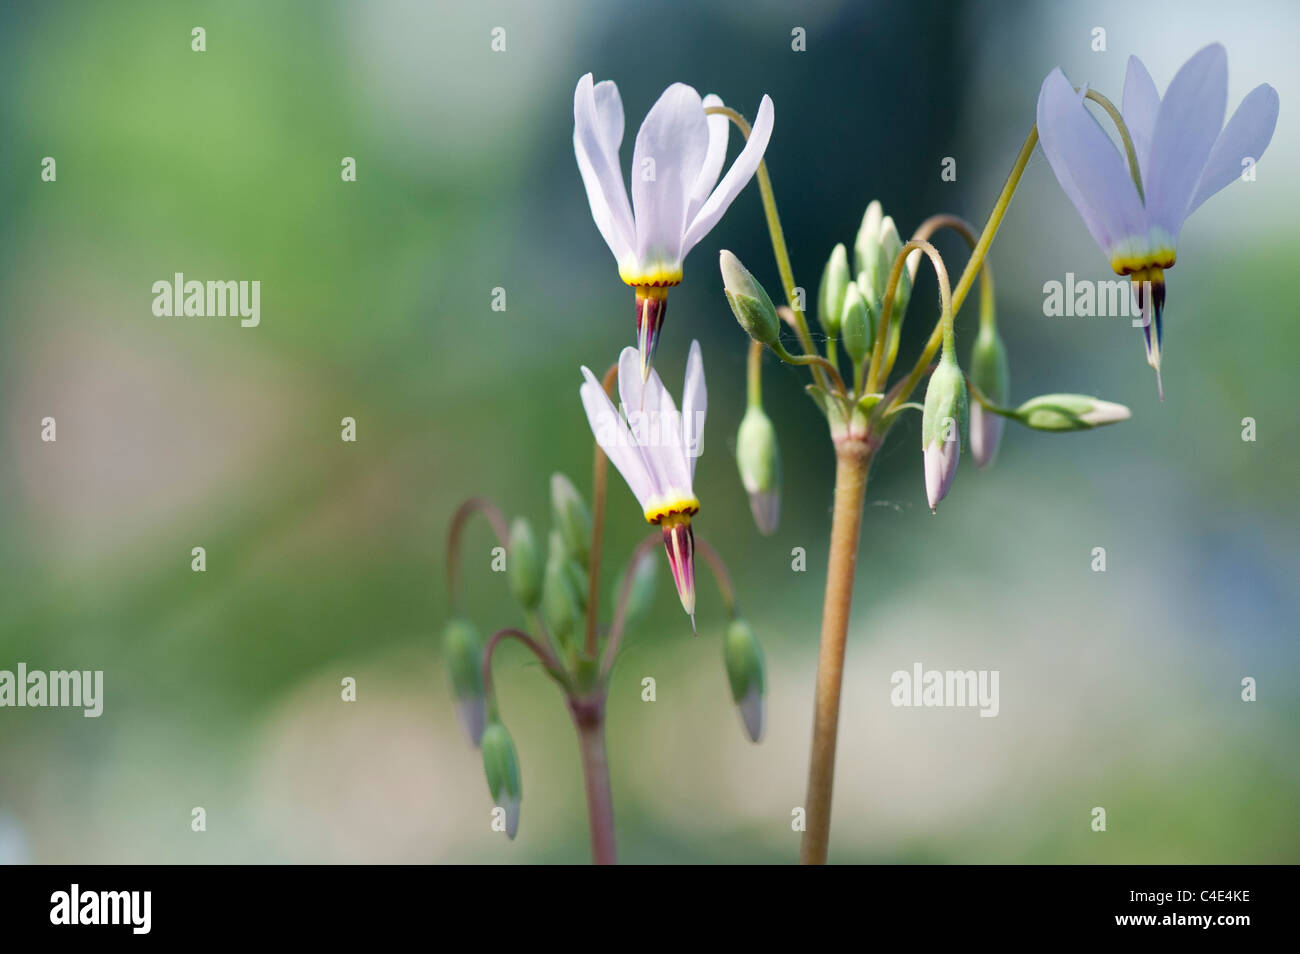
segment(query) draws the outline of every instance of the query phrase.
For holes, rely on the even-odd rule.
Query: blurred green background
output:
[[[925,507],[917,419],[900,426],[874,467],[849,644],[831,860],[870,862],[1292,862],[1299,860],[1297,446],[1294,275],[1300,73],[1291,45],[1300,23],[1294,4],[1167,4],[947,3],[525,3],[245,3],[215,5],[48,3],[5,6],[0,28],[0,668],[104,669],[106,712],[96,721],[73,709],[0,709],[0,860],[51,862],[581,862],[589,856],[576,742],[559,694],[517,646],[497,657],[499,697],[524,768],[520,837],[492,833],[482,766],[455,721],[438,637],[447,612],[443,536],[458,501],[482,494],[546,527],[548,475],[560,469],[590,489],[590,436],[577,396],[579,363],[603,369],[632,338],[632,300],[591,220],[572,155],[572,89],[582,72],[618,81],[628,116],[624,163],[641,117],[668,83],[681,79],[752,115],[765,91],[777,107],[768,159],[799,283],[813,291],[832,244],[851,241],[866,203],[878,196],[905,233],[936,210],[983,222],[1032,119],[1040,80],[1054,65],[1119,100],[1127,55],[1142,55],[1162,91],[1186,57],[1213,39],[1229,48],[1231,110],[1260,81],[1280,90],[1282,118],[1253,185],[1235,184],[1190,219],[1169,282],[1164,405],[1127,320],[1042,318],[1044,281],[1111,276],[1038,152],[992,253],[1016,399],[1052,390],[1092,392],[1133,407],[1130,423],[1066,437],[1009,429],[993,470],[963,466],[936,519]],[[771,539],[755,532],[731,456],[743,402],[745,341],[720,295],[716,251],[732,248],[773,291],[778,283],[754,186],[692,254],[670,309],[657,365],[677,393],[690,337],[703,343],[711,402],[696,526],[730,561],[742,605],[768,650],[768,733],[760,746],[745,741],[721,665],[722,606],[705,576],[694,641],[664,572],[655,615],[632,634],[611,688],[609,735],[621,860],[639,862],[791,862],[798,854],[790,810],[803,802],[833,459],[801,374],[769,361],[764,385],[786,464],[783,524]],[[918,662],[929,668],[1001,670],[1001,713],[890,707],[889,674]],[[151,284],[179,270],[196,279],[261,280],[261,324],[153,317]],[[476,523],[466,537],[465,605],[483,631],[522,622],[489,563],[490,531]],[[628,490],[612,472],[605,587],[646,528]],[[912,362],[935,308],[934,280],[921,278],[899,362]],[[939,243],[957,271],[966,251],[948,234]],[[968,352],[974,306],[958,322],[961,354]],[[338,439],[342,416],[359,422],[355,445]],[[340,181],[341,157],[357,158],[358,182]],[[191,547],[207,547],[207,572],[190,571]],[[57,158],[57,183],[39,180],[43,156]],[[642,677],[657,679],[658,702],[640,702]],[[39,440],[44,416],[58,419],[57,443]],[[355,677],[359,701],[341,703],[339,682]],[[1092,807],[1108,810],[1108,832],[1090,831]],[[207,29],[207,52],[190,51],[191,27]],[[1244,676],[1258,679],[1258,702],[1240,701]],[[807,549],[807,573],[791,572],[791,548]],[[807,52],[791,52],[792,27],[807,29]],[[207,832],[190,831],[192,807],[206,808]],[[1256,418],[1258,441],[1241,441],[1241,418]],[[1095,546],[1107,548],[1107,573],[1090,571]],[[957,181],[939,180],[945,156],[957,159]],[[495,26],[506,28],[507,51],[490,51]],[[1096,26],[1107,29],[1107,52],[1090,50]]]

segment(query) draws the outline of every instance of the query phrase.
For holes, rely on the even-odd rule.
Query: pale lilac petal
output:
[[[671,395],[656,373],[651,375],[657,380],[656,394],[658,411],[655,438],[650,457],[662,490],[672,498],[692,497],[693,481],[693,459],[688,460],[686,449],[686,433],[682,417]],[[648,391],[647,402],[653,397]]]
[[[757,684],[752,684],[738,703],[739,711],[747,734],[751,741],[757,743],[762,735],[764,716],[764,701],[761,690]]]
[[[972,456],[978,468],[982,470],[991,464],[996,455],[1005,424],[1004,418],[986,409],[977,401],[971,401],[969,411],[969,422],[968,431]]]
[[[585,380],[579,391],[595,439],[622,476],[644,510],[658,495],[657,486],[626,424],[605,393],[602,385],[585,365],[582,370]]]
[[[579,80],[574,96],[574,144],[575,154],[595,224],[620,265],[631,258],[634,248],[635,232],[631,209],[619,164],[619,153],[623,132],[623,110],[616,86],[609,80],[594,86],[592,76],[589,72]]]
[[[676,82],[664,92],[648,113],[638,132],[634,149],[631,192],[635,214],[637,259],[643,269],[651,274],[658,268],[669,272],[680,268],[688,201],[708,152],[710,135],[700,96],[692,87]]]
[[[593,91],[599,128],[608,153],[616,157],[620,150],[624,134],[625,122],[623,104],[616,84],[612,81],[607,80],[595,84]]]
[[[1258,161],[1267,147],[1275,129],[1279,111],[1279,99],[1277,91],[1269,84],[1261,84],[1246,96],[1217,138],[1192,200],[1187,211],[1189,215],[1207,199],[1241,176],[1242,162],[1246,157]]]
[[[1152,78],[1142,62],[1136,56],[1130,56],[1128,62],[1121,111],[1138,159],[1139,169],[1145,182],[1147,174],[1151,143],[1160,104],[1160,97]]]
[[[937,505],[949,492],[959,464],[961,443],[959,434],[954,432],[952,441],[937,441],[924,449],[923,454],[927,501],[932,512],[936,511]]]
[[[1153,247],[1173,249],[1214,144],[1222,128],[1226,109],[1227,79],[1226,50],[1216,43],[1203,48],[1183,65],[1173,79],[1160,105],[1151,145],[1148,181],[1144,182],[1147,213]]]
[[[1037,108],[1037,120],[1041,144],[1059,183],[1076,208],[1094,239],[1114,265],[1118,257],[1136,255],[1145,247],[1147,230],[1142,204],[1123,158],[1117,148],[1083,104],[1083,95],[1075,91],[1059,68],[1048,75],[1041,87]]]
[[[774,109],[770,96],[764,95],[749,137],[743,149],[721,181],[695,215],[686,230],[682,243],[683,256],[699,242],[717,223],[730,205],[755,174],[770,139],[774,122]]]
[[[707,116],[709,136],[708,148],[703,165],[692,189],[687,208],[686,218],[687,224],[693,219],[716,185],[725,162],[731,123],[726,116],[717,114]],[[702,105],[706,108],[724,106],[722,99],[714,93],[704,97]]]
[[[648,511],[660,505],[675,490],[660,461],[663,438],[659,435],[663,425],[661,403],[666,392],[658,373],[652,369],[646,378],[642,377],[639,353],[636,349],[629,347],[620,352],[618,380],[622,410],[630,429],[634,449],[650,477],[654,492],[653,498],[642,501],[643,509]]]
[[[693,482],[696,461],[702,452],[704,426],[707,409],[707,393],[700,346],[697,340],[692,340],[686,368],[682,402],[684,448],[689,464],[690,475]]]

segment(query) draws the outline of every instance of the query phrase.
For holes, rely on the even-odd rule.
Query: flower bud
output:
[[[729,625],[724,641],[724,658],[733,699],[738,707],[747,733],[753,742],[758,742],[762,734],[764,710],[763,701],[765,682],[763,654],[756,637],[748,623],[742,619],[735,619]]]
[[[587,566],[592,529],[592,518],[585,502],[570,480],[562,473],[554,473],[551,480],[551,497],[553,516],[553,525],[561,532],[568,556],[578,561],[583,567]]]
[[[883,215],[881,203],[877,200],[873,200],[866,210],[854,243],[854,257],[855,271],[859,276],[866,275],[867,280],[862,290],[872,289],[876,288],[876,275],[879,270],[880,249],[879,244]]]
[[[1004,406],[1009,396],[1009,369],[1006,348],[993,325],[981,325],[972,350],[970,375],[973,385],[994,404]],[[977,466],[982,469],[990,465],[996,456],[1004,424],[1004,417],[984,408],[977,400],[970,403],[970,417],[969,436],[971,453]]]
[[[871,351],[874,316],[870,307],[863,297],[858,283],[850,283],[846,294],[841,322],[841,331],[843,346],[855,365],[861,364],[865,357]]]
[[[882,220],[880,243],[880,269],[877,274],[876,294],[883,309],[883,301],[894,262],[902,250],[903,243],[892,218],[887,216]],[[900,273],[895,292],[895,297],[891,312],[891,327],[901,322],[909,303],[912,290],[912,283],[908,268],[900,268]]]
[[[616,580],[611,605],[617,606],[621,595],[623,580],[631,571],[631,582],[625,612],[625,626],[630,627],[647,615],[653,604],[658,584],[658,558],[650,554],[645,554],[635,566],[625,569],[624,574]]]
[[[762,534],[769,535],[778,528],[780,509],[781,465],[776,433],[772,423],[760,405],[753,405],[748,408],[741,422],[737,437],[737,463],[743,486],[748,494],[755,523]]]
[[[551,635],[564,644],[576,630],[581,613],[581,603],[573,577],[569,568],[570,563],[562,535],[558,530],[552,530],[547,562],[543,580],[541,603],[542,616]]]
[[[459,719],[472,744],[478,746],[484,731],[486,716],[486,704],[482,674],[482,650],[476,630],[472,624],[462,619],[452,619],[445,626],[443,640],[444,654],[451,677],[454,698]]]
[[[818,318],[826,334],[831,337],[839,337],[845,296],[851,281],[846,247],[840,242],[833,250],[825,266],[819,288],[818,303]]]
[[[1016,411],[1016,418],[1031,428],[1050,431],[1067,431],[1088,429],[1128,419],[1132,412],[1125,406],[1084,395],[1072,394],[1050,394],[1036,397],[1025,402]]]
[[[530,524],[525,518],[518,518],[511,524],[507,558],[507,576],[512,593],[523,608],[530,611],[536,608],[540,599],[543,571],[541,555]]]
[[[938,502],[946,496],[954,479],[960,456],[961,434],[965,421],[967,398],[963,375],[955,360],[946,351],[932,374],[926,392],[922,422],[922,441],[927,501],[933,513]]]
[[[725,249],[720,252],[720,266],[724,287],[724,294],[737,320],[751,338],[765,345],[771,346],[778,340],[780,331],[780,319],[770,298],[763,287],[731,252]]]
[[[503,809],[506,815],[506,833],[510,839],[514,839],[517,832],[522,794],[520,768],[514,744],[509,734],[500,722],[494,722],[483,731],[481,748],[489,792],[495,805]]]

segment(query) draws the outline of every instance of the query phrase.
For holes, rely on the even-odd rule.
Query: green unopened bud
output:
[[[578,561],[585,567],[588,561],[592,526],[592,518],[585,502],[570,480],[562,473],[554,473],[551,480],[551,497],[553,516],[553,525],[560,530],[569,556]]]
[[[927,500],[932,512],[936,510],[938,502],[946,496],[954,479],[960,456],[962,430],[966,428],[967,396],[963,375],[955,360],[945,351],[928,384],[922,419],[922,442]]]
[[[737,320],[751,338],[765,345],[771,346],[778,340],[780,331],[780,319],[770,298],[762,286],[743,265],[735,255],[725,249],[720,252],[720,268],[724,285],[724,294]]]
[[[895,261],[902,249],[902,241],[892,217],[885,217],[881,224],[880,247],[880,257],[881,267],[877,274],[876,292],[882,308],[890,275]],[[901,322],[909,303],[913,285],[907,267],[901,267],[891,314],[891,327]]]
[[[530,611],[536,608],[540,599],[543,574],[543,566],[540,551],[530,524],[525,518],[518,518],[511,524],[507,558],[507,576],[512,593],[523,608]]]
[[[839,337],[845,296],[851,281],[846,247],[841,242],[833,250],[825,266],[819,288],[818,303],[818,318],[826,334],[831,337]]]
[[[778,528],[780,511],[781,463],[775,429],[761,406],[752,404],[747,410],[740,425],[737,437],[737,463],[742,482],[748,495],[755,522],[761,533],[768,536]]]
[[[735,619],[729,625],[724,641],[724,658],[733,699],[738,707],[747,733],[753,742],[760,741],[763,725],[763,699],[765,688],[764,664],[762,650],[752,629],[744,619]]]
[[[482,674],[482,649],[475,626],[462,618],[448,621],[444,630],[443,645],[446,663],[451,676],[453,692],[458,716],[473,745],[478,746],[484,731],[486,716],[486,704]]]
[[[580,616],[585,613],[588,594],[589,579],[587,571],[575,560],[570,559],[565,561],[565,569],[570,581],[572,591],[576,599]]]
[[[1015,412],[1017,419],[1031,428],[1050,431],[1068,431],[1088,429],[1128,419],[1132,412],[1125,406],[1080,394],[1051,394],[1035,397],[1025,402]]]
[[[653,553],[642,557],[631,571],[632,575],[625,613],[625,626],[631,626],[645,617],[653,605],[658,583],[659,561]],[[613,605],[617,606],[617,602],[620,597],[625,574],[616,581],[616,588],[614,593]]]
[[[580,607],[581,603],[569,565],[570,561],[562,534],[557,530],[552,530],[542,590],[541,606],[543,618],[550,633],[562,643],[566,643],[577,627],[581,612]]]
[[[981,325],[972,350],[970,368],[970,380],[976,388],[995,405],[1004,406],[1009,396],[1009,368],[1006,348],[993,325]],[[1003,429],[1004,417],[984,408],[979,402],[971,402],[969,435],[971,453],[978,467],[982,469],[992,463],[996,455]]]
[[[481,749],[489,791],[495,805],[505,811],[505,831],[510,839],[514,839],[517,832],[522,795],[521,772],[514,744],[509,734],[500,722],[494,722],[483,731]]]
[[[846,293],[841,323],[841,334],[844,347],[855,365],[861,364],[865,357],[871,351],[874,319],[871,308],[861,293],[860,286],[856,282],[850,284]]]
[[[881,202],[873,200],[866,210],[854,243],[855,271],[859,276],[866,275],[867,279],[864,289],[874,289],[876,278],[880,265],[880,249],[879,244],[883,214]]]

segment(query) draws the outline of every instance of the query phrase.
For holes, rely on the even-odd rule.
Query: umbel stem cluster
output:
[[[1126,408],[1081,395],[1044,395],[1013,409],[1002,406],[1010,392],[1005,348],[997,332],[993,282],[987,254],[1038,139],[1036,126],[1026,139],[981,234],[956,215],[933,215],[905,242],[877,201],[868,206],[851,255],[842,244],[832,249],[818,293],[818,319],[826,336],[825,354],[816,352],[800,302],[770,178],[762,161],[756,172],[775,258],[787,305],[777,309],[760,283],[728,250],[721,253],[720,264],[726,299],[751,340],[747,416],[763,415],[758,349],[770,349],[782,362],[809,367],[811,380],[806,389],[827,421],[836,461],[830,546],[818,659],[801,862],[818,865],[827,861],[841,689],[864,502],[871,462],[904,410],[922,410],[922,446],[927,497],[933,510],[953,483],[964,435],[980,467],[987,466],[995,455],[1004,417],[1043,430],[1079,430],[1128,417]],[[928,340],[910,369],[892,379],[913,284],[922,256],[930,262],[939,285],[940,311]],[[982,285],[978,335],[965,373],[957,359],[955,319],[979,275]],[[946,227],[964,236],[972,250],[954,288],[944,259],[928,239]],[[803,353],[791,354],[782,341],[782,327],[788,325]],[[1133,152],[1121,117],[1103,96],[1088,94],[1107,107]],[[742,426],[737,446],[743,478],[749,441]],[[732,109],[708,110],[729,117],[745,135],[749,125]],[[912,394],[928,374],[924,405],[912,404]],[[770,533],[774,526],[759,519],[759,529]],[[762,511],[750,493],[756,516]]]
[[[472,743],[481,749],[493,810],[493,827],[513,839],[518,829],[522,792],[520,761],[513,740],[503,725],[493,680],[493,657],[500,644],[512,640],[527,648],[562,694],[577,734],[584,779],[593,863],[612,864],[617,860],[611,780],[605,734],[608,687],[626,632],[646,618],[655,597],[657,575],[655,550],[663,544],[661,532],[649,535],[635,547],[620,578],[612,623],[600,623],[600,579],[605,521],[606,457],[598,444],[593,459],[593,506],[591,510],[568,478],[558,473],[551,478],[552,526],[544,553],[528,520],[520,516],[507,527],[506,517],[494,503],[480,498],[468,500],[452,516],[447,545],[447,580],[453,614],[444,631],[444,646],[459,716]],[[503,559],[510,590],[526,621],[526,628],[510,626],[497,630],[483,643],[476,627],[457,611],[462,544],[466,523],[476,513],[485,517],[498,542],[495,559]],[[724,645],[724,658],[730,684],[747,732],[755,742],[761,732],[763,675],[761,650],[749,625],[739,616],[730,576],[719,553],[704,538],[695,538],[694,548],[715,578],[729,622]],[[604,389],[613,389],[617,365],[604,376]]]

